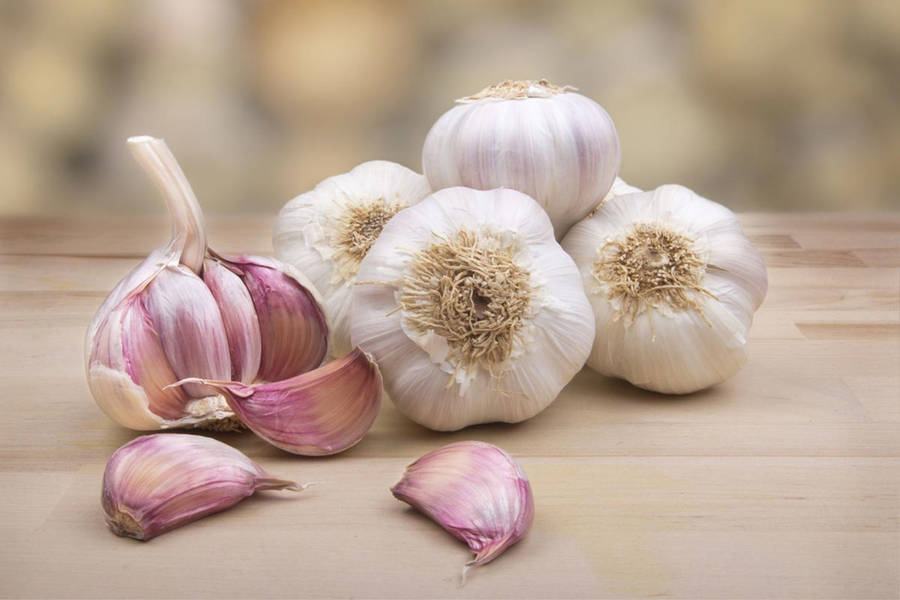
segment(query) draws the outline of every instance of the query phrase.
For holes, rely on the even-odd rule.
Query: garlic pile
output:
[[[461,187],[442,190],[393,217],[361,263],[353,298],[352,343],[372,355],[382,369],[387,392],[398,409],[415,421],[436,430],[455,430],[472,424],[496,421],[517,422],[534,416],[552,402],[587,359],[594,337],[593,316],[575,264],[556,242],[548,215],[530,197],[510,189],[479,191]]]
[[[523,470],[513,458],[496,446],[478,441],[465,441],[450,444],[428,453],[408,466],[399,482],[390,489],[394,496],[421,511],[447,531],[468,545],[476,557],[466,565],[463,571],[463,579],[468,568],[485,564],[496,558],[525,535],[531,526],[534,514],[534,503],[530,484]]]
[[[385,225],[395,213],[418,202],[430,193],[425,177],[398,164],[386,161],[371,161],[362,164],[347,173],[331,177],[318,184],[314,190],[297,196],[283,207],[276,222],[273,241],[276,255],[279,259],[293,266],[310,278],[323,297],[323,305],[328,315],[331,328],[331,350],[336,355],[347,353],[351,348],[349,330],[351,293],[360,263]]]
[[[286,380],[249,386],[236,382],[225,382],[191,378],[178,383],[199,383],[220,391],[237,417],[253,432],[273,445],[291,453],[309,456],[329,455],[348,449],[359,442],[372,425],[380,407],[382,381],[377,365],[358,349],[319,368]]]
[[[248,384],[258,380],[275,382],[320,366],[327,352],[327,325],[314,287],[296,270],[271,259],[249,256],[226,259],[208,249],[201,212],[189,183],[163,140],[144,136],[128,139],[132,152],[163,193],[174,226],[169,244],[154,251],[115,287],[96,314],[87,332],[85,350],[88,384],[97,403],[110,418],[127,427],[141,431],[183,426],[232,427],[236,424],[224,399],[208,386],[192,383],[183,387],[166,387],[185,377],[240,381]]]
[[[109,460],[104,473],[101,499],[108,526],[115,534],[145,541],[182,525],[228,508],[259,490],[302,490],[307,486],[270,476],[264,469],[237,450],[215,440],[201,436],[185,434],[154,434],[137,438],[118,449]]]
[[[488,87],[475,95],[457,100],[460,104],[448,111],[433,125],[424,143],[422,158],[424,172],[433,190],[459,185],[484,190],[506,187],[523,192],[539,202],[549,215],[558,239],[576,222],[589,213],[607,194],[617,174],[621,158],[619,142],[612,119],[599,104],[577,93],[569,86],[556,86],[545,80],[532,81],[505,81]]]
[[[744,235],[738,219],[729,209],[703,198],[683,186],[666,185],[649,192],[623,195],[607,201],[591,216],[573,227],[562,243],[578,265],[596,317],[597,335],[588,365],[602,374],[625,378],[638,387],[666,393],[688,393],[719,383],[736,373],[747,359],[747,339],[753,315],[767,292],[767,279],[764,261]]]

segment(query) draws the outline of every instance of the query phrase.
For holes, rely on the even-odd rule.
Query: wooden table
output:
[[[583,371],[548,410],[525,424],[474,427],[455,434],[436,434],[411,423],[387,404],[369,435],[355,449],[328,459],[306,459],[288,455],[247,434],[220,435],[278,475],[321,484],[297,496],[270,492],[145,544],[114,536],[105,529],[99,503],[101,473],[110,453],[136,435],[108,420],[92,402],[83,375],[82,340],[87,323],[112,285],[168,234],[163,220],[0,220],[0,311],[2,379],[0,434],[0,596],[12,597],[130,598],[135,597],[486,597],[871,598],[897,598],[900,593],[900,501],[900,215],[745,215],[741,218],[769,264],[770,292],[753,325],[750,362],[738,376],[714,389],[685,397],[663,397]],[[391,497],[388,490],[410,460],[443,443],[477,438],[498,444],[520,459],[532,482],[538,511],[531,535],[490,566],[473,572],[460,590],[456,579],[469,554],[465,546]],[[211,219],[210,238],[219,251],[269,252],[270,219]]]

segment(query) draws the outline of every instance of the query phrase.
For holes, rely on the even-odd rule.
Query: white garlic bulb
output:
[[[589,213],[607,194],[617,174],[621,158],[619,142],[612,119],[600,105],[567,86],[555,86],[544,80],[534,81],[506,81],[491,86],[472,96],[458,100],[459,104],[441,116],[428,133],[423,149],[423,170],[433,190],[454,186],[465,186],[477,189],[511,188],[522,192],[537,200],[549,214],[558,240],[576,222]]]
[[[594,338],[593,316],[576,267],[555,240],[548,216],[534,200],[517,191],[506,189],[480,191],[459,187],[442,190],[398,214],[388,223],[361,263],[353,299],[352,342],[373,356],[381,368],[387,393],[399,410],[422,425],[438,430],[456,430],[468,425],[495,421],[516,422],[532,417],[550,404],[585,362]]]
[[[747,360],[747,339],[753,316],[768,290],[765,263],[745,235],[736,216],[728,209],[678,185],[664,185],[652,191],[626,195],[608,200],[591,216],[574,226],[561,244],[578,265],[596,317],[597,337],[587,365],[602,374],[623,378],[641,388],[667,393],[689,393],[718,383],[734,375]]]
[[[311,191],[294,198],[283,207],[276,222],[273,242],[276,255],[280,260],[293,266],[310,278],[323,297],[331,328],[331,347],[333,355],[341,355],[350,351],[349,330],[350,297],[360,262],[391,217],[400,210],[418,202],[430,193],[427,182],[423,176],[401,165],[386,161],[371,161],[362,164],[347,173],[325,179]]]

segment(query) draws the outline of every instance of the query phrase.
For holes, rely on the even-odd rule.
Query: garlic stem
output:
[[[207,242],[202,213],[194,193],[186,177],[169,148],[163,139],[149,136],[134,136],[127,139],[131,152],[147,174],[160,190],[167,205],[172,221],[172,238],[183,244],[180,262],[196,273],[201,273],[206,252]]]

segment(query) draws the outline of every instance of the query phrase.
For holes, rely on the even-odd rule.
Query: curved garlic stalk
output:
[[[259,490],[301,490],[308,486],[274,477],[239,451],[218,441],[203,436],[173,433],[148,435],[137,438],[118,449],[109,460],[104,473],[101,501],[108,525],[115,534],[145,541],[190,522],[230,507]]]
[[[281,381],[248,386],[237,382],[214,381],[199,379],[186,379],[178,384],[203,384],[218,389],[225,397],[229,406],[241,421],[256,434],[273,445],[291,453],[308,456],[318,456],[338,453],[357,444],[371,427],[380,407],[382,384],[380,371],[372,359],[357,348],[346,356],[335,360],[315,370]]]
[[[611,117],[598,103],[576,92],[571,86],[556,86],[546,80],[503,81],[488,87],[476,94],[459,100],[457,105],[443,114],[432,127],[425,140],[422,153],[423,171],[433,191],[459,185],[484,190],[504,187],[521,191],[536,200],[550,216],[557,239],[561,239],[571,226],[590,212],[604,197],[612,185],[620,164],[621,154],[618,137]]]
[[[323,296],[331,327],[331,353],[341,355],[351,350],[349,327],[351,295],[360,263],[388,221],[398,212],[418,202],[430,193],[425,177],[397,163],[379,160],[360,164],[347,173],[327,178],[310,191],[295,197],[282,208],[276,222],[273,240],[276,256],[281,260],[299,269],[311,279]]]
[[[468,568],[485,564],[493,560],[524,536],[531,526],[534,514],[534,501],[529,481],[518,463],[506,452],[494,445],[476,441],[463,441],[444,446],[423,456],[408,466],[399,482],[390,489],[394,496],[421,511],[447,531],[468,545],[476,557],[463,568],[463,579]]]
[[[185,426],[235,427],[233,414],[222,397],[211,388],[194,383],[179,389],[164,389],[170,384],[187,377],[251,382],[283,379],[320,366],[327,352],[327,325],[314,287],[295,270],[272,259],[248,256],[226,259],[208,249],[202,215],[189,183],[163,140],[142,136],[128,139],[131,151],[163,193],[173,224],[172,238],[165,247],[155,250],[115,287],[93,318],[86,335],[85,352],[88,383],[96,402],[110,418],[131,429],[148,430]]]
[[[766,267],[760,255],[746,237],[736,216],[729,209],[703,198],[683,186],[665,185],[655,190],[616,197],[602,205],[594,214],[573,227],[562,243],[579,267],[586,290],[596,316],[597,336],[587,364],[602,374],[624,378],[639,387],[665,393],[688,393],[714,385],[734,375],[747,360],[747,341],[753,315],[764,299],[767,288]]]

